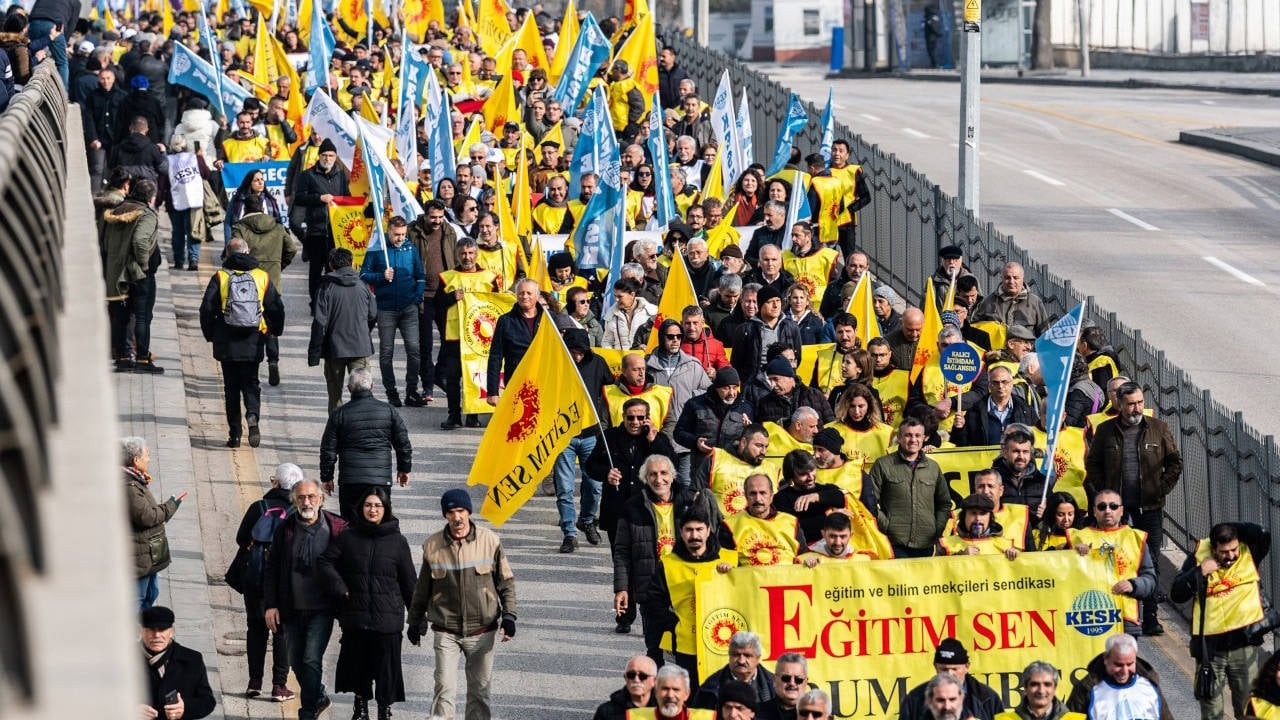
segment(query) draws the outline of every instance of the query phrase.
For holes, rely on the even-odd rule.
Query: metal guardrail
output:
[[[67,105],[65,90],[51,60],[38,65],[28,85],[13,98],[0,119],[0,276],[7,280],[0,284],[0,699],[32,696],[33,680],[29,649],[30,636],[19,585],[24,576],[44,570],[45,560],[37,501],[39,493],[47,487],[50,450],[47,433],[58,420],[53,386],[60,372],[57,350],[57,325],[63,302],[61,268],[64,239],[66,162],[64,152]]]
[[[1050,316],[1059,316],[1084,301],[1085,321],[1099,326],[1112,343],[1124,372],[1145,388],[1149,406],[1154,406],[1179,440],[1184,461],[1183,477],[1165,503],[1166,538],[1187,554],[1217,521],[1255,521],[1280,536],[1280,458],[1273,435],[1264,435],[1191,381],[1190,376],[1144,339],[1140,330],[1129,326],[1040,263],[990,223],[982,223],[911,165],[863,140],[844,125],[837,122],[834,136],[848,140],[873,194],[871,206],[859,212],[858,245],[870,255],[874,274],[909,300],[920,303],[925,280],[938,265],[937,249],[954,242],[964,249],[966,265],[989,287],[996,287],[1006,261],[1022,263],[1026,282],[1042,299]],[[695,81],[700,95],[710,98],[727,68],[736,94],[745,88],[749,99],[755,156],[767,164],[789,103],[790,91],[735,59],[703,47],[678,32],[663,31],[660,40],[676,49],[681,64]],[[794,140],[801,149],[819,147],[821,109],[806,102],[810,123]],[[1280,553],[1271,553],[1263,565],[1264,587],[1273,603],[1280,599]]]

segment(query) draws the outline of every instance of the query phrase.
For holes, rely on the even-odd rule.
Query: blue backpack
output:
[[[291,509],[283,506],[272,506],[267,504],[266,500],[260,500],[263,512],[251,529],[251,542],[247,564],[245,582],[247,586],[260,591],[264,586],[265,569],[270,552],[273,537],[278,526],[285,521]]]

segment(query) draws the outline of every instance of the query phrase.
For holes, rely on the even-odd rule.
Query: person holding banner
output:
[[[775,507],[774,480],[765,474],[753,474],[744,479],[743,486],[747,504],[745,512],[728,517],[718,531],[722,547],[739,551],[738,558],[740,566],[760,566],[792,564],[799,552],[807,546],[804,533],[795,514],[780,511]]]
[[[952,532],[944,534],[939,542],[942,553],[948,555],[961,555],[1003,554],[1011,560],[1016,558],[1019,553],[1019,547],[1005,534],[1001,525],[993,520],[995,506],[991,498],[986,495],[974,492],[959,503],[960,513]]]
[[[823,518],[821,540],[810,544],[807,551],[795,557],[797,562],[811,569],[824,562],[839,561],[867,561],[875,558],[871,553],[860,551],[851,543],[852,529],[850,516],[844,513],[832,512]]]
[[[781,477],[781,467],[766,459],[769,443],[769,431],[761,424],[750,424],[744,428],[741,435],[730,449],[710,448],[704,453],[711,457],[707,467],[707,481],[695,480],[695,486],[709,488],[716,498],[720,512],[728,517],[746,510],[746,502],[743,492],[743,482],[747,476],[758,473],[767,474],[776,481]]]
[[[530,346],[545,313],[538,301],[540,289],[537,282],[529,278],[523,278],[515,283],[513,290],[516,297],[516,303],[512,310],[501,316],[495,324],[487,368],[486,401],[492,406],[497,406],[502,379],[511,377]]]
[[[721,688],[732,688],[731,681],[740,690],[743,685],[752,689],[758,702],[766,702],[775,697],[774,674],[759,665],[764,653],[760,637],[755,633],[742,629],[731,636],[728,646],[728,661],[725,666],[707,678],[690,704],[699,708],[713,708],[719,706],[724,698]]]
[[[1032,547],[1038,551],[1071,549],[1067,537],[1070,530],[1083,527],[1083,515],[1072,493],[1060,491],[1051,494],[1047,500],[1046,511],[1032,532]]]
[[[1136,632],[1139,600],[1147,601],[1158,589],[1155,565],[1149,549],[1147,532],[1122,524],[1122,520],[1126,515],[1120,492],[1104,488],[1094,495],[1093,504],[1095,526],[1068,531],[1068,542],[1079,554],[1090,558],[1113,584],[1112,591],[1121,610],[1127,632]]]
[[[329,216],[329,208],[336,198],[350,195],[348,171],[338,164],[337,148],[331,139],[325,138],[320,144],[316,164],[300,174],[294,199],[297,206],[305,209],[304,219],[306,230],[303,240],[304,260],[309,262],[308,285],[311,313],[315,314],[317,296],[330,250],[335,246]]]
[[[949,487],[938,464],[923,453],[925,429],[921,420],[909,417],[900,424],[898,432],[898,450],[875,460],[868,474],[878,505],[878,523],[880,530],[888,535],[896,558],[930,557],[934,554],[934,547],[950,518],[951,502]]]
[[[439,289],[435,298],[435,307],[446,314],[439,357],[435,369],[436,377],[443,382],[448,408],[446,420],[439,425],[442,430],[451,431],[463,427],[462,402],[462,373],[461,344],[462,322],[458,304],[467,292],[499,292],[499,281],[496,274],[477,266],[478,246],[471,238],[464,237],[456,241],[454,267],[439,274]],[[480,427],[479,418],[469,414],[465,419],[466,427]],[[429,403],[429,392],[420,399],[423,404]]]

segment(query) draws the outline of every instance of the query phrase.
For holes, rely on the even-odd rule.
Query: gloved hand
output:
[[[415,646],[419,646],[422,634],[420,624],[410,624],[405,635],[410,643]]]
[[[508,638],[512,638],[516,633],[516,617],[509,613],[504,613],[501,620],[500,625],[503,634]]]

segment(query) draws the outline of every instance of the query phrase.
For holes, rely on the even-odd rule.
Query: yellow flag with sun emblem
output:
[[[595,409],[573,361],[552,320],[544,315],[526,354],[506,384],[479,446],[467,480],[469,485],[482,484],[488,487],[481,515],[500,528],[530,497],[546,476],[550,475],[556,459],[583,427],[598,423]]]
[[[514,297],[511,293],[466,292],[457,304],[462,371],[463,411],[468,414],[492,413],[494,408],[487,403],[487,363],[494,330],[498,319],[514,306]]]

